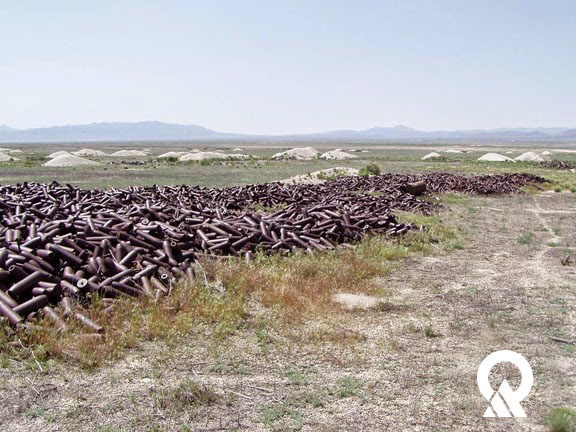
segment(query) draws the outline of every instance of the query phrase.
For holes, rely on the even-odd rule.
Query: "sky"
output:
[[[306,133],[340,129],[360,129],[401,124],[424,130],[491,128],[521,126],[576,126],[576,2],[572,0],[398,0],[181,0],[106,0],[90,1],[0,0],[0,124],[23,128],[108,121],[139,121],[150,120],[201,125],[218,131],[266,134]]]

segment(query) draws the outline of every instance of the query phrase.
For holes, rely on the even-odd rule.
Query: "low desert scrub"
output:
[[[528,245],[532,244],[534,240],[533,237],[532,233],[528,233],[523,235],[518,239],[518,243],[522,245]]]
[[[440,336],[440,334],[435,330],[431,324],[428,324],[424,329],[424,333],[427,338],[436,338]]]
[[[346,376],[338,380],[337,386],[331,389],[329,389],[329,393],[334,395],[340,399],[355,396],[357,395],[363,384],[361,380],[351,376]]]
[[[576,432],[576,411],[569,408],[563,407],[556,407],[551,409],[547,416],[545,418],[546,423],[549,428],[550,432]]]
[[[166,410],[177,411],[184,411],[192,407],[211,405],[218,402],[219,396],[212,390],[206,386],[190,379],[185,379],[176,386],[169,388],[164,388],[153,391],[153,401],[156,408],[162,411]]]
[[[381,170],[379,166],[373,163],[371,163],[360,169],[359,174],[361,176],[368,177],[366,176],[375,175],[379,175],[381,174]]]

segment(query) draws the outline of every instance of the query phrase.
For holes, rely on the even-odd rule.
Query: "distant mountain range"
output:
[[[356,140],[360,141],[387,140],[407,141],[446,140],[487,141],[539,141],[576,139],[576,128],[559,127],[545,128],[506,128],[486,130],[421,131],[404,126],[388,127],[375,127],[364,130],[340,130],[310,134],[278,135],[249,135],[219,132],[197,125],[188,125],[172,124],[154,121],[126,123],[117,122],[109,123],[96,123],[81,125],[71,125],[29,129],[16,129],[0,124],[0,142],[8,143],[29,142],[119,141],[195,140],[257,140],[261,139],[272,140]]]

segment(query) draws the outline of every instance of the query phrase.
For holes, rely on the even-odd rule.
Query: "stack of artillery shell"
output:
[[[576,168],[576,163],[567,161],[555,160],[551,161],[547,161],[540,164],[540,166],[547,168],[559,170],[571,170]]]
[[[93,292],[103,297],[144,296],[158,297],[169,293],[174,280],[194,277],[192,265],[200,254],[233,255],[250,257],[257,251],[272,253],[289,253],[297,249],[320,250],[332,249],[343,243],[360,240],[367,232],[399,236],[413,227],[398,222],[391,211],[399,209],[430,214],[433,205],[404,191],[406,183],[424,181],[429,192],[454,190],[477,193],[512,193],[525,183],[542,181],[534,176],[513,175],[472,177],[468,178],[446,174],[432,174],[424,176],[406,176],[391,174],[367,178],[347,177],[320,185],[284,185],[276,183],[219,189],[184,186],[157,186],[102,190],[82,190],[69,185],[25,183],[21,185],[0,187],[0,314],[14,326],[40,313],[53,320],[61,328],[66,327],[65,318],[72,317],[94,332],[104,331],[101,327],[77,310],[77,304],[85,304]],[[270,212],[252,211],[253,206],[270,207]]]

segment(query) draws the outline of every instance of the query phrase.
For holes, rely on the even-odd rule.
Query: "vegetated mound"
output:
[[[317,185],[287,185],[276,183],[217,189],[187,186],[153,186],[106,190],[83,190],[70,185],[27,183],[15,186],[0,186],[0,254],[0,271],[4,277],[0,289],[0,312],[14,327],[39,311],[62,328],[66,326],[63,315],[95,332],[103,331],[100,326],[81,313],[96,293],[101,297],[113,298],[168,295],[176,277],[194,278],[192,265],[202,254],[243,255],[250,259],[256,250],[271,253],[289,253],[298,249],[322,251],[335,248],[342,243],[360,240],[367,233],[400,235],[416,227],[399,222],[392,212],[396,210],[413,211],[429,214],[435,205],[403,191],[407,182],[425,181],[429,191],[459,191],[475,193],[494,193],[515,192],[526,183],[545,181],[537,176],[522,174],[470,177],[436,173],[421,176],[392,174],[367,177],[344,177]],[[254,205],[271,208],[269,212],[254,211]],[[52,307],[61,304],[64,315]],[[14,251],[25,251],[18,260]]]
[[[330,160],[337,160],[356,159],[359,157],[358,156],[345,152],[341,149],[337,149],[330,151],[326,152],[321,155],[320,156],[321,159]]]
[[[71,153],[66,151],[57,151],[47,156],[47,158],[52,159],[53,159],[59,156],[66,155],[71,155]]]
[[[7,162],[14,161],[18,161],[21,160],[17,158],[10,155],[8,155],[2,152],[0,152],[0,162]]]
[[[344,167],[334,167],[306,174],[294,176],[290,178],[280,181],[280,183],[287,184],[321,184],[329,180],[333,180],[334,178],[346,176],[357,176],[359,172],[359,169]]]
[[[502,162],[514,162],[514,160],[506,156],[501,155],[497,153],[488,153],[484,155],[477,159],[479,161]]]
[[[314,159],[318,156],[319,152],[312,147],[297,147],[299,148],[294,148],[286,151],[274,154],[271,158],[274,159],[283,159],[306,160],[310,160]]]
[[[241,154],[227,154],[216,152],[198,152],[196,153],[190,153],[180,157],[178,161],[198,161],[215,159],[224,160],[241,160],[251,158],[247,155]]]
[[[148,156],[148,153],[143,151],[137,150],[121,150],[110,154],[110,156],[119,157],[144,157]]]
[[[184,155],[188,153],[186,152],[181,152],[169,151],[171,152],[164,153],[158,156],[158,158],[179,158]]]
[[[535,162],[544,162],[546,159],[546,157],[534,152],[525,152],[515,158],[516,161]]]
[[[52,167],[68,167],[85,166],[89,166],[100,165],[99,163],[77,156],[70,154],[66,154],[58,156],[43,164],[43,166]]]
[[[89,149],[81,149],[81,150],[74,152],[72,152],[73,155],[80,156],[86,156],[101,157],[108,156],[108,154],[104,152],[99,150]]]
[[[426,160],[436,158],[440,158],[443,156],[436,152],[432,152],[422,157],[421,160]]]

